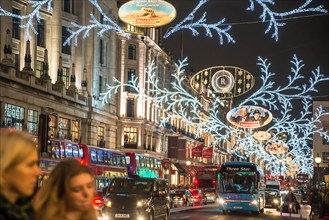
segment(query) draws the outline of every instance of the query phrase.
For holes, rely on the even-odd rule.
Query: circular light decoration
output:
[[[225,70],[219,70],[213,75],[212,80],[212,86],[216,93],[227,93],[231,91],[234,85],[234,78],[232,74],[229,71]]]
[[[271,138],[271,134],[269,132],[263,131],[258,131],[253,134],[253,138],[257,139],[255,140],[265,141],[269,140]]]
[[[176,10],[174,6],[167,2],[162,0],[147,0],[149,1],[141,0],[134,0],[126,3],[121,6],[118,13],[120,19],[125,23],[132,25],[136,27],[149,28],[155,28],[166,25],[174,20],[176,16]]]
[[[272,113],[266,109],[261,107],[255,106],[240,106],[229,111],[226,116],[227,120],[232,124],[238,127],[247,128],[258,128],[264,126],[268,124],[272,121]]]
[[[283,154],[287,152],[288,152],[289,148],[286,144],[280,142],[278,143],[271,143],[267,146],[266,147],[265,149],[268,153],[273,154]]]
[[[192,89],[199,94],[203,95],[203,97],[210,99],[218,98],[225,99],[229,99],[233,97],[241,96],[252,89],[255,83],[255,79],[251,73],[245,70],[238,67],[226,66],[217,66],[204,69],[194,74],[193,75],[190,80],[190,84]]]

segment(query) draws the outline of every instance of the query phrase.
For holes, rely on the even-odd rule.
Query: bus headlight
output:
[[[251,204],[253,205],[257,205],[258,203],[258,201],[256,200],[252,200]]]
[[[275,200],[274,198],[273,203],[278,204],[279,202],[276,198]]]
[[[224,199],[220,198],[219,199],[219,204],[224,204],[225,203]]]

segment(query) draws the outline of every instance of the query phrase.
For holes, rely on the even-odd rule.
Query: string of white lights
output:
[[[275,1],[273,0],[249,0],[250,4],[250,5],[247,9],[247,11],[254,11],[255,9],[255,4],[256,4],[260,5],[263,10],[260,16],[259,17],[263,23],[267,22],[268,26],[266,30],[265,29],[265,34],[269,33],[272,29],[273,32],[271,37],[275,39],[275,41],[278,41],[279,37],[279,30],[278,32],[279,27],[282,27],[286,25],[286,23],[279,19],[282,19],[296,14],[314,12],[327,13],[328,11],[324,8],[323,4],[316,7],[307,7],[314,1],[312,0],[306,0],[305,3],[298,7],[289,11],[283,12],[276,12],[269,8],[275,5]]]
[[[174,33],[180,30],[185,29],[191,30],[193,36],[195,36],[199,35],[199,31],[195,28],[204,28],[206,32],[206,36],[211,38],[213,37],[212,30],[214,30],[217,34],[219,38],[219,41],[220,45],[224,45],[224,37],[226,37],[228,43],[235,43],[235,41],[232,37],[228,32],[231,28],[231,25],[226,25],[224,24],[226,19],[224,18],[219,21],[216,23],[212,24],[208,24],[206,23],[207,21],[206,17],[207,13],[205,11],[203,14],[197,21],[193,22],[194,18],[195,18],[195,14],[201,6],[202,6],[209,0],[201,0],[198,4],[190,14],[179,23],[172,28],[164,35],[164,38],[167,38]]]
[[[320,82],[329,80],[329,78],[324,76],[320,72],[320,68],[316,68],[313,72],[314,77],[310,79],[308,84],[300,85],[299,80],[303,78],[301,74],[304,65],[303,61],[298,59],[295,54],[292,59],[292,74],[287,76],[288,82],[286,86],[277,86],[269,79],[274,75],[270,70],[271,64],[265,59],[258,57],[258,65],[260,66],[262,75],[261,77],[262,81],[261,87],[251,95],[238,106],[246,105],[249,103],[267,108],[272,108],[279,112],[280,117],[274,117],[273,121],[264,131],[272,134],[271,138],[267,141],[262,141],[256,140],[253,136],[254,131],[251,129],[237,127],[229,125],[219,117],[220,100],[216,99],[212,100],[208,114],[202,114],[204,107],[196,97],[196,96],[190,93],[184,83],[187,83],[184,71],[187,66],[187,58],[177,64],[176,69],[171,75],[173,80],[171,83],[171,88],[162,88],[159,84],[157,69],[153,61],[147,68],[147,78],[146,83],[150,84],[150,91],[141,90],[137,82],[137,77],[126,83],[114,81],[119,84],[112,86],[108,86],[108,91],[104,93],[103,104],[106,104],[106,99],[110,97],[110,93],[115,93],[118,89],[120,85],[125,87],[130,86],[135,92],[157,104],[158,107],[166,109],[165,113],[159,126],[165,126],[174,116],[189,126],[195,127],[195,133],[198,138],[204,135],[212,135],[215,139],[212,145],[216,146],[223,141],[227,141],[231,142],[231,138],[234,137],[232,153],[246,158],[251,157],[264,161],[267,169],[275,175],[283,174],[289,171],[292,167],[296,167],[298,173],[307,173],[311,175],[313,167],[312,162],[313,155],[311,150],[311,146],[308,146],[313,134],[316,133],[329,140],[329,133],[322,128],[318,127],[321,117],[328,114],[321,107],[317,109],[314,119],[312,116],[310,92],[316,91],[315,86]],[[279,154],[272,153],[266,150],[266,146],[273,143],[281,143],[290,148],[287,151]],[[300,102],[303,106],[298,117],[291,112],[295,111],[293,102]],[[286,140],[282,140],[279,134],[287,134]],[[291,157],[290,161],[283,160]]]
[[[27,15],[23,15],[15,14],[11,12],[7,11],[0,6],[0,16],[7,16],[20,19],[21,20],[20,28],[25,29],[25,35],[26,41],[31,39],[31,35],[30,30],[31,29],[34,34],[37,35],[38,33],[33,24],[34,18],[36,18],[37,22],[40,23],[42,18],[40,14],[40,10],[43,6],[47,5],[47,11],[49,12],[53,11],[51,6],[52,0],[48,0],[36,1],[28,0],[27,3],[30,4],[33,9],[33,11]],[[26,23],[22,22],[23,21],[25,21],[26,19]]]

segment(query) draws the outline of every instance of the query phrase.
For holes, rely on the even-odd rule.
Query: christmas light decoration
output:
[[[205,23],[207,22],[206,16],[207,14],[208,13],[204,12],[201,18],[194,22],[195,14],[198,9],[205,4],[208,0],[201,0],[198,4],[190,14],[184,19],[164,35],[164,38],[167,38],[172,34],[182,29],[188,29],[192,31],[192,35],[195,36],[199,35],[199,31],[195,28],[204,28],[206,32],[206,36],[211,38],[213,37],[212,30],[214,30],[217,34],[219,38],[219,42],[222,46],[224,42],[224,37],[226,37],[228,43],[235,43],[235,41],[232,37],[228,32],[231,28],[231,25],[230,25],[224,23],[226,19],[225,18],[213,24],[209,24]],[[225,25],[225,28],[221,27]]]
[[[151,85],[149,90],[140,89],[137,77],[133,77],[129,82],[123,83],[114,78],[115,86],[108,86],[108,91],[102,94],[102,103],[105,104],[112,94],[117,92],[120,86],[129,87],[133,89],[140,96],[153,102],[160,108],[166,109],[166,113],[163,117],[160,125],[164,126],[173,117],[177,117],[187,125],[194,127],[196,136],[211,135],[215,137],[214,146],[223,141],[232,141],[231,137],[235,137],[233,143],[234,146],[231,153],[240,157],[247,158],[253,157],[258,161],[262,160],[266,165],[266,169],[274,175],[289,173],[292,167],[299,173],[306,173],[312,176],[313,162],[312,164],[313,157],[311,149],[308,144],[312,139],[312,134],[317,133],[329,141],[329,134],[322,128],[317,127],[322,116],[329,114],[320,107],[317,109],[313,118],[311,108],[311,98],[310,93],[317,91],[315,86],[320,82],[329,80],[329,78],[321,74],[319,67],[312,71],[313,77],[309,79],[308,84],[299,85],[302,78],[301,71],[305,64],[294,55],[291,62],[292,66],[291,70],[292,74],[287,76],[288,80],[287,85],[282,85],[277,86],[269,79],[275,75],[270,70],[271,63],[268,63],[267,59],[258,58],[258,64],[261,70],[261,85],[253,94],[239,104],[239,106],[250,104],[270,109],[279,112],[280,117],[273,117],[273,121],[263,131],[272,134],[268,140],[258,140],[253,137],[254,133],[260,129],[241,128],[229,125],[221,115],[220,111],[222,102],[218,97],[211,100],[208,113],[204,114],[204,107],[198,98],[191,93],[185,85],[188,80],[184,72],[187,66],[187,57],[176,65],[176,71],[171,74],[173,80],[170,88],[162,88],[160,85],[156,67],[154,61],[149,65],[146,71],[147,78],[146,83]],[[281,143],[289,147],[289,151],[287,151],[277,154],[270,153],[266,151],[266,146],[270,143]],[[303,107],[299,115],[293,114],[295,102],[301,103]],[[285,158],[290,158],[290,160],[285,160]]]
[[[80,25],[74,22],[72,23],[72,27],[67,29],[71,35],[66,39],[67,40],[63,43],[64,47],[66,45],[70,45],[71,40],[73,39],[74,43],[74,45],[77,45],[78,37],[81,33],[83,33],[83,37],[84,39],[89,36],[90,31],[95,28],[99,29],[97,34],[101,37],[103,36],[104,32],[108,31],[109,30],[114,30],[118,32],[123,36],[128,39],[130,38],[130,34],[127,33],[121,29],[121,27],[116,24],[112,19],[107,16],[98,3],[98,0],[89,0],[90,3],[94,5],[103,18],[103,23],[97,20],[92,12],[90,14],[90,21],[88,21],[92,24],[86,25]]]
[[[25,29],[25,33],[26,41],[31,39],[30,28],[33,32],[33,33],[37,35],[38,33],[34,26],[33,21],[35,17],[38,23],[41,23],[42,18],[40,14],[40,10],[43,6],[47,5],[47,10],[48,12],[52,12],[52,8],[51,6],[52,0],[46,0],[36,1],[28,0],[27,3],[30,4],[33,9],[34,10],[30,13],[26,15],[18,15],[11,12],[7,11],[0,7],[0,16],[7,16],[17,18],[21,20],[22,24],[20,24],[21,29]],[[26,20],[26,24],[22,21]]]
[[[323,8],[325,7],[322,5],[315,7],[307,7],[314,1],[312,0],[306,0],[306,2],[302,5],[295,9],[285,12],[275,12],[270,9],[270,6],[274,6],[276,1],[272,0],[249,0],[250,4],[250,6],[246,9],[249,11],[254,11],[255,7],[255,4],[259,4],[262,8],[263,10],[260,16],[259,17],[263,23],[268,23],[268,26],[266,30],[265,29],[265,34],[268,34],[271,30],[273,31],[272,38],[274,38],[277,42],[279,38],[279,33],[278,31],[279,27],[283,27],[287,24],[281,20],[288,18],[290,16],[302,13],[314,12],[327,13],[327,10]]]

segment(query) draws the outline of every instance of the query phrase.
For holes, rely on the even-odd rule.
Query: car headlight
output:
[[[138,200],[137,203],[137,207],[142,207],[146,204],[148,200],[144,199],[140,200]]]
[[[250,203],[253,205],[257,205],[258,203],[258,201],[256,200],[254,200]]]
[[[219,198],[219,204],[224,204],[225,202],[225,200],[221,198]]]
[[[104,205],[107,207],[111,208],[112,204],[110,200],[106,199],[104,201]]]
[[[276,204],[278,204],[280,202],[276,199],[275,199],[272,201]]]

